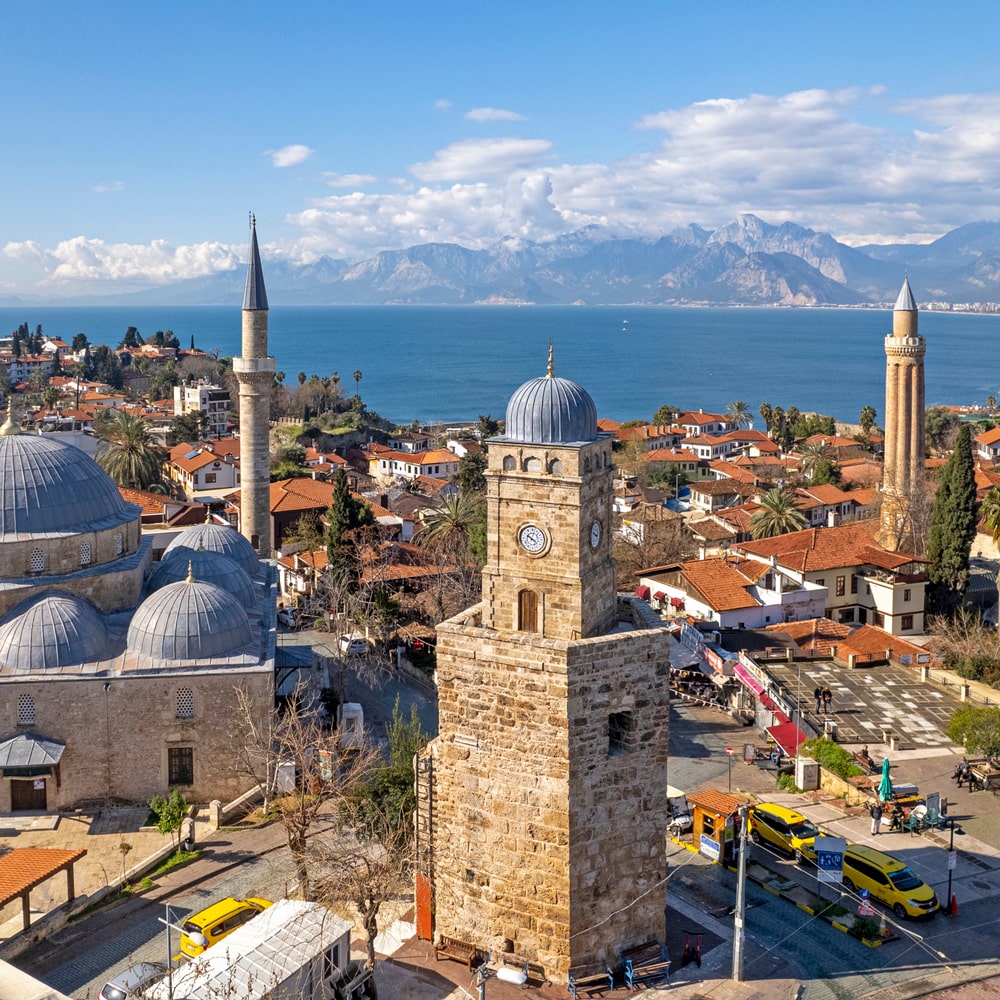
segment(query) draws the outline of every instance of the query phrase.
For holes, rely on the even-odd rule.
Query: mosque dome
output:
[[[5,432],[0,435],[0,540],[22,539],[27,535],[75,534],[136,520],[141,513],[138,507],[124,500],[114,482],[94,460],[78,448],[47,436]]]
[[[567,444],[595,441],[598,436],[596,407],[589,393],[576,383],[553,375],[550,350],[549,371],[546,376],[533,379],[523,384],[511,397],[507,407],[504,440],[535,444]]]
[[[242,607],[249,610],[257,606],[258,601],[250,575],[227,556],[201,549],[193,549],[186,545],[171,548],[153,571],[148,584],[150,593],[170,584],[185,580],[190,573],[197,581],[215,584],[233,595]]]
[[[184,547],[194,550],[203,550],[220,554],[230,559],[245,571],[252,579],[257,578],[261,570],[258,555],[249,541],[232,527],[208,522],[182,531],[165,549],[164,556],[176,549]]]
[[[67,593],[52,593],[22,610],[15,609],[13,616],[0,627],[0,662],[16,672],[29,672],[91,663],[111,657],[108,632],[100,613],[85,599]]]
[[[252,641],[252,629],[246,612],[231,593],[212,583],[196,581],[189,576],[185,581],[168,584],[151,594],[137,609],[128,628],[127,650],[156,660],[191,661],[227,656],[236,653]]]

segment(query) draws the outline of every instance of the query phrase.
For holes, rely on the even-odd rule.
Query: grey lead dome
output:
[[[101,660],[111,655],[108,633],[99,612],[86,600],[71,594],[53,593],[41,599],[25,610],[14,609],[13,617],[0,627],[0,662],[16,672],[30,672],[86,664]]]
[[[77,447],[41,435],[12,434],[0,436],[0,539],[10,541],[23,536],[79,533],[136,519],[140,508],[125,501],[112,480],[96,462]]]
[[[243,569],[253,579],[261,574],[261,566],[256,552],[250,542],[234,528],[214,523],[205,523],[185,530],[172,540],[164,552],[164,559],[175,550],[185,547],[194,550],[202,549],[209,552],[216,552],[230,559]]]
[[[537,444],[567,444],[594,441],[598,436],[596,407],[589,393],[579,385],[564,378],[549,375],[530,380],[521,386],[511,397],[507,407],[505,431],[501,439],[514,442]]]

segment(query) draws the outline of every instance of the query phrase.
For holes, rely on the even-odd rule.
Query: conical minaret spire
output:
[[[256,229],[256,218],[250,214],[250,240],[242,315],[242,356],[233,360],[233,369],[240,386],[240,425],[241,531],[251,542],[262,558],[271,557],[271,536],[269,502],[269,406],[275,368],[274,358],[268,355],[268,305]]]

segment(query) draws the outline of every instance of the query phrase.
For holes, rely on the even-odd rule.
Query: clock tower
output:
[[[544,969],[548,979],[565,982],[569,968],[603,959],[616,965],[619,950],[663,934],[669,695],[669,637],[659,617],[639,598],[617,594],[611,547],[612,462],[610,437],[598,432],[594,402],[582,387],[553,373],[551,349],[547,374],[523,384],[509,400],[504,433],[489,440],[487,481],[488,549],[480,604],[437,626],[438,734],[418,760],[417,869],[417,930],[424,937],[444,935],[471,942],[483,951],[513,949]]]

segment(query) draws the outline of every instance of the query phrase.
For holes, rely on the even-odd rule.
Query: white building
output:
[[[210,437],[222,437],[227,435],[231,400],[229,390],[210,383],[203,379],[186,382],[174,388],[174,398],[175,416],[185,415],[192,412],[203,411],[207,417],[206,434]]]

